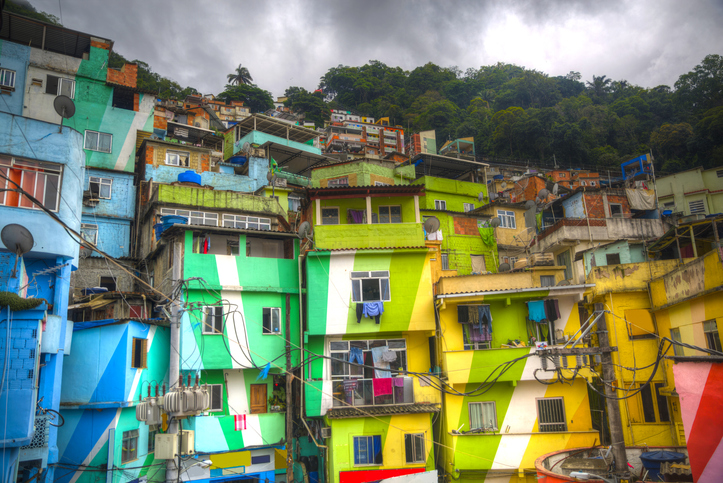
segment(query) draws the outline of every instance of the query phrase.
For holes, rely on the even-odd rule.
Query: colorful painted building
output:
[[[66,357],[63,372],[64,380],[61,395],[61,413],[65,423],[58,429],[59,469],[63,473],[56,479],[68,483],[97,481],[98,469],[108,469],[101,473],[105,481],[121,483],[144,477],[149,481],[160,482],[165,480],[165,460],[155,460],[155,434],[163,432],[163,427],[151,427],[136,420],[135,404],[151,390],[154,396],[168,376],[169,355],[169,329],[165,321],[145,319],[110,319],[101,321],[77,322],[74,327],[74,341],[77,349]]]
[[[562,355],[557,361],[537,356],[535,344],[544,342],[551,347],[565,343],[581,326],[579,304],[587,285],[548,286],[550,276],[554,282],[563,281],[564,267],[551,266],[510,273],[441,277],[436,285],[436,305],[439,315],[439,334],[437,344],[442,373],[446,379],[439,437],[441,456],[440,466],[450,480],[479,481],[535,481],[534,459],[548,451],[590,445],[599,440],[599,433],[593,426],[586,381],[591,375],[585,359]],[[560,383],[552,377],[557,366],[566,384]],[[555,310],[545,309],[547,301]]]
[[[686,216],[699,214],[704,215],[723,213],[723,167],[705,169],[699,167],[655,179],[655,185],[658,196],[659,207],[661,211],[668,211]]]
[[[513,268],[516,261],[527,256],[536,235],[535,227],[527,227],[525,221],[525,208],[523,203],[510,203],[504,201],[495,201],[474,210],[491,218],[497,217],[500,221],[499,226],[494,229],[494,233],[498,251],[500,264],[507,263]],[[559,261],[557,265],[565,265]]]
[[[328,467],[326,471],[330,482],[365,482],[434,469],[436,451],[433,424],[440,410],[440,393],[423,375],[435,370],[434,340],[435,324],[432,294],[432,265],[439,242],[425,242],[419,203],[423,185],[361,186],[309,188],[310,207],[308,216],[313,226],[312,242],[305,257],[307,297],[306,321],[303,343],[304,413],[314,425],[324,426],[320,431]],[[323,168],[313,171],[313,181],[328,179]]]

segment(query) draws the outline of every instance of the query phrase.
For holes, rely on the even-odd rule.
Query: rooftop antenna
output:
[[[72,99],[67,96],[63,95],[58,95],[54,100],[53,104],[55,110],[57,114],[61,116],[60,127],[59,132],[62,133],[63,122],[62,119],[68,119],[74,116],[75,112],[75,105]]]
[[[15,264],[11,273],[11,278],[15,278],[18,260],[21,256],[30,251],[34,245],[34,238],[28,229],[21,225],[17,224],[9,224],[4,227],[0,233],[0,239],[8,250],[16,254]]]

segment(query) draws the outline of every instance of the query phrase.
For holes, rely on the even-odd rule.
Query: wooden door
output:
[[[251,414],[258,414],[267,412],[267,384],[251,384],[250,411]]]

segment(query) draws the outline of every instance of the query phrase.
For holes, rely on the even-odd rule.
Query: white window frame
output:
[[[426,453],[425,449],[426,443],[425,433],[406,433],[404,436],[404,443],[405,464],[419,464],[426,463]],[[407,443],[408,437],[412,446],[411,451],[413,460],[411,461],[407,459]],[[421,459],[416,459],[416,456],[418,448],[416,447],[421,443]]]
[[[322,225],[340,225],[339,210],[340,212],[339,207],[331,206],[327,206],[325,207],[321,207],[321,219],[320,221]],[[335,210],[336,212],[336,222],[334,223],[324,223],[325,218],[324,215],[324,211],[327,210]]]
[[[61,95],[63,91],[63,85],[70,82],[70,95],[68,96],[70,99],[74,99],[75,85],[75,80],[58,76],[52,75],[49,74],[46,78],[47,83],[49,77],[56,77],[58,80],[57,89],[56,93],[50,95]],[[47,86],[46,88],[46,94],[47,92]]]
[[[362,352],[370,352],[370,343],[380,341],[387,345],[389,351],[398,351],[397,361],[405,361],[402,366],[403,372],[407,370],[408,364],[408,348],[406,339],[400,338],[398,339],[377,339],[351,340],[342,340],[340,339],[330,340],[328,345],[330,357],[328,361],[328,373],[331,379],[336,380],[343,380],[349,378],[364,378],[364,367],[348,364],[350,348],[352,342],[363,343],[367,349],[362,348]],[[347,362],[342,366],[344,370],[342,374],[333,374],[333,361]],[[405,375],[395,370],[390,370],[393,376],[400,376]],[[341,354],[336,357],[335,354]]]
[[[475,208],[475,207],[474,203],[463,203],[464,212],[469,212],[474,210]]]
[[[381,181],[375,181],[374,184],[374,186],[387,186],[388,184]]]
[[[62,166],[39,162],[31,161],[27,161],[15,158],[8,158],[0,157],[0,173],[9,178],[9,170],[19,170],[21,177],[19,184],[44,206],[51,211],[57,212],[59,209],[61,194],[60,192],[62,180]],[[6,205],[8,199],[6,193],[3,189],[12,189],[17,188],[4,178],[0,177],[0,205],[17,207],[17,208],[41,210],[25,196],[19,195],[16,205]],[[55,183],[55,192],[54,190],[55,197],[52,201],[55,205],[49,206],[46,198],[49,183]],[[34,176],[32,189],[28,190],[26,180],[26,176]],[[38,183],[40,176],[45,176],[42,184],[43,188],[42,192],[38,192]]]
[[[85,130],[84,139],[84,149],[92,151],[107,153],[112,153],[113,135],[109,133],[105,133],[97,131],[89,130]],[[108,151],[100,149],[100,141],[102,136],[106,136],[110,137],[110,142]],[[95,145],[95,147],[88,147],[88,133],[93,133],[98,135]]]
[[[223,214],[222,219],[222,226],[227,228],[246,229],[271,230],[271,219],[267,218],[255,217],[243,215]]]
[[[493,432],[498,431],[498,422],[496,406],[496,401],[474,401],[468,403],[469,429],[472,430],[476,430],[489,431]],[[472,427],[472,408],[478,406],[481,408],[481,414],[484,414],[484,408],[491,406],[494,417],[493,424],[489,427],[483,424],[481,427]]]
[[[15,85],[16,75],[16,71],[10,69],[0,68],[0,87],[7,89],[13,89],[14,91]]]
[[[384,461],[383,454],[384,440],[379,433],[374,435],[363,435],[353,436],[352,445],[352,453],[353,465],[354,467],[367,466],[384,466]],[[367,458],[366,457],[367,462],[363,463],[357,463],[357,455],[355,454],[355,450],[356,442],[357,438],[365,438],[367,441],[367,448],[366,452]],[[370,439],[372,443],[371,446],[373,452],[374,443],[373,445],[374,438],[380,438],[381,444],[380,444],[382,452],[382,461],[378,463],[374,460],[374,454],[370,454],[369,443]],[[369,461],[371,457],[371,462]]]
[[[379,215],[379,223],[390,224],[398,223],[402,223],[402,209],[401,205],[381,205],[378,207]],[[399,221],[393,221],[391,210],[393,208],[399,208]],[[385,222],[381,221],[382,219],[382,209],[386,209],[389,220]]]
[[[301,207],[301,198],[297,196],[289,196],[288,199],[288,211],[295,212],[296,212],[300,211]]]
[[[92,192],[91,184],[98,184],[98,199],[106,199],[110,200],[112,196],[112,185],[113,179],[109,178],[90,176],[89,179],[89,190]],[[108,190],[108,196],[102,196],[104,186],[107,186]]]
[[[97,245],[98,233],[98,224],[81,223],[81,234],[83,237],[83,239],[93,244],[93,245]],[[86,237],[87,230],[94,231],[92,239]]]
[[[610,213],[611,218],[622,218],[624,217],[623,210],[623,205],[620,203],[609,203],[609,207]],[[619,207],[619,213],[614,214],[613,211],[613,206]]]
[[[209,408],[206,410],[209,412],[219,412],[223,411],[223,384],[208,384],[209,392]],[[217,399],[213,397],[214,389],[219,388],[220,392],[219,401],[214,400]]]
[[[203,307],[201,324],[202,326],[202,335],[224,335],[224,320],[225,314],[223,305],[207,305]],[[221,318],[220,321],[221,326],[220,329],[217,327],[218,321],[217,317],[220,315],[218,313],[219,309]],[[214,317],[210,325],[207,320],[209,316]]]
[[[352,271],[350,275],[352,286],[352,302],[356,303],[377,302],[391,302],[391,295],[390,272],[387,270],[382,270],[380,271]],[[380,299],[378,300],[364,300],[363,290],[364,280],[378,280]],[[384,280],[386,280],[386,292],[387,297],[385,299]]]
[[[516,229],[516,219],[514,211],[501,210],[497,210],[497,216],[501,222],[499,227],[506,229]]]
[[[183,151],[177,150],[170,150],[170,149],[166,151],[165,163],[166,165],[182,167],[190,167],[190,152]],[[187,162],[184,164],[181,163],[181,157],[185,155],[186,156]]]
[[[277,335],[281,334],[281,309],[277,307],[263,307],[262,330],[262,335]],[[266,322],[266,310],[269,314],[269,323],[268,328]]]
[[[437,199],[434,200],[435,206],[435,210],[440,211],[446,211],[446,200],[435,200]]]

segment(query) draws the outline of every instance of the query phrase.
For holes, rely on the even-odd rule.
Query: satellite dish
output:
[[[250,152],[251,148],[251,144],[249,142],[245,142],[242,147],[242,151],[246,153]]]
[[[503,263],[499,265],[498,271],[501,272],[506,272],[511,270],[511,265],[508,263]]]
[[[535,201],[531,200],[527,200],[525,204],[525,208],[528,210],[536,207],[536,205]]]
[[[16,272],[18,259],[24,254],[30,251],[34,245],[34,238],[28,229],[21,225],[15,224],[9,224],[4,227],[0,233],[0,239],[7,249],[16,254],[15,264],[11,273],[11,278],[16,277]]]
[[[554,194],[556,197],[559,191],[559,187],[558,183],[555,183],[552,189],[553,196]]]
[[[58,95],[54,100],[53,104],[56,112],[64,119],[68,119],[74,116],[75,112],[75,105],[72,99],[67,96],[63,95]],[[59,133],[62,132],[62,120],[61,118],[60,129]]]
[[[197,127],[201,127],[201,123],[197,121],[195,123],[194,121],[194,126]]]
[[[490,222],[491,226],[494,228],[498,227],[501,225],[501,221],[499,217],[493,217]]]
[[[427,233],[433,233],[439,230],[440,226],[440,222],[438,218],[434,216],[431,216],[424,221],[424,228]]]
[[[310,237],[309,236],[311,229],[311,224],[307,221],[303,221],[300,225],[298,229],[298,234],[301,239],[305,239]]]
[[[497,199],[498,195],[496,193],[492,192],[491,192],[489,196],[490,201]]]
[[[544,188],[539,191],[537,196],[539,200],[544,200],[549,196],[550,192],[545,188]]]
[[[478,201],[482,202],[484,198],[485,197],[484,192],[480,192],[478,195]]]
[[[502,188],[500,189],[505,189],[507,187],[507,183],[503,181],[500,186]]]

